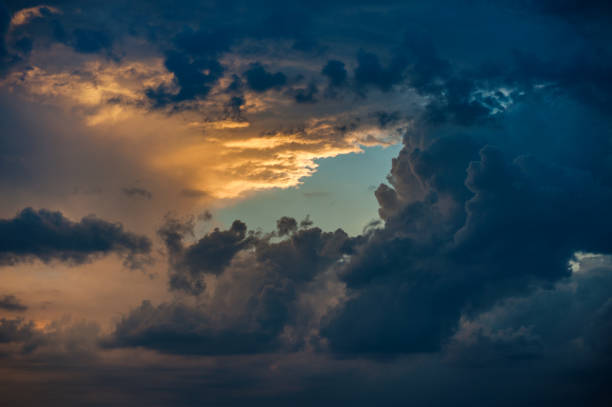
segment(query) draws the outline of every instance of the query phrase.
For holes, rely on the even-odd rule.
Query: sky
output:
[[[501,0],[215,1],[0,1],[0,406],[323,406],[350,405],[405,406],[608,406],[612,401],[612,22],[612,6],[600,0]]]

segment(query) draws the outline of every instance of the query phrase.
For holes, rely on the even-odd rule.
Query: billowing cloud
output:
[[[204,354],[210,355],[265,352],[304,346],[316,326],[318,317],[341,299],[341,290],[327,271],[345,255],[351,253],[357,240],[348,237],[342,230],[323,232],[318,228],[297,228],[296,220],[286,217],[279,220],[279,235],[288,237],[277,243],[271,241],[272,236],[246,235],[246,226],[237,220],[228,231],[215,230],[187,247],[182,243],[183,236],[191,231],[192,225],[170,219],[160,231],[169,252],[171,272],[170,287],[200,297],[196,307],[187,302],[165,303],[155,306],[149,302],[144,302],[121,320],[112,336],[105,341],[110,347],[140,346],[171,353]],[[319,289],[335,294],[332,298],[322,298]]]
[[[485,146],[480,152],[480,159],[470,162],[470,140],[463,164],[435,155],[450,152],[446,147],[433,150],[404,152],[394,164],[391,180],[397,189],[380,188],[381,213],[387,214],[385,228],[372,234],[369,244],[349,263],[343,275],[349,289],[354,289],[356,294],[337,315],[333,316],[323,330],[332,348],[340,352],[386,353],[436,351],[455,329],[463,312],[476,312],[495,303],[499,298],[528,291],[531,287],[557,281],[569,275],[568,262],[576,251],[608,253],[610,248],[600,226],[611,222],[604,205],[594,205],[595,202],[609,202],[612,197],[610,188],[595,181],[591,174],[544,163],[532,157],[519,157],[511,162],[498,150]],[[458,175],[462,166],[467,173],[465,183]],[[453,156],[459,160],[459,151],[455,146]],[[575,200],[573,196],[582,196],[585,200]]]
[[[89,261],[93,258],[113,253],[118,254],[125,258],[126,264],[137,265],[138,259],[149,254],[152,245],[148,238],[125,231],[121,224],[107,222],[92,216],[86,217],[78,222],[74,222],[63,216],[61,212],[54,212],[43,209],[37,211],[31,208],[25,208],[13,218],[0,220],[0,264],[9,265],[36,259],[46,262],[57,261],[79,264]]]
[[[51,405],[194,405],[478,405],[610,405],[611,302],[612,159],[610,7],[602,1],[512,2],[301,1],[290,5],[274,0],[256,4],[230,0],[221,2],[103,2],[84,5],[60,2],[0,5],[0,191],[2,195],[0,229],[0,359],[0,391],[10,404]],[[312,186],[296,192],[305,213],[316,202],[333,216],[374,196],[380,206],[361,234],[351,237],[343,230],[283,215],[266,230],[250,230],[243,220],[259,216],[256,199],[285,210],[284,192],[266,190],[298,188],[311,176]],[[383,185],[357,176],[380,164],[362,160],[358,171],[341,174],[333,157],[403,143]],[[239,201],[245,218],[224,224],[216,215]],[[121,261],[134,266],[153,257],[161,259],[146,273],[122,273]],[[344,185],[364,191],[352,197],[341,196]],[[58,208],[58,212],[25,208],[30,206]]]

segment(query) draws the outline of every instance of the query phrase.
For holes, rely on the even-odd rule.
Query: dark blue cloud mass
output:
[[[340,229],[330,232],[287,216],[279,218],[274,232],[251,231],[241,220],[200,234],[196,221],[167,217],[158,232],[168,265],[168,296],[159,301],[130,298],[135,306],[118,319],[110,332],[95,336],[95,351],[115,353],[148,350],[155,367],[139,368],[136,356],[124,371],[86,360],[57,367],[85,370],[88,385],[104,384],[115,397],[113,405],[134,405],[124,389],[134,385],[152,405],[374,405],[457,406],[572,405],[609,406],[612,399],[612,52],[612,7],[605,1],[307,1],[287,2],[261,1],[115,3],[96,2],[89,7],[68,1],[49,4],[64,11],[30,25],[10,28],[11,15],[23,7],[12,1],[0,10],[0,72],[17,72],[31,62],[28,55],[60,43],[82,56],[122,59],[121,45],[136,37],[162,60],[172,82],[144,89],[144,107],[173,114],[192,109],[209,120],[236,119],[256,129],[252,105],[276,98],[293,109],[266,112],[266,121],[280,115],[278,128],[303,128],[282,123],[283,118],[316,111],[319,128],[330,129],[329,146],[337,146],[348,116],[375,121],[375,132],[390,132],[394,124],[406,121],[401,148],[385,181],[375,191],[380,216],[356,237]],[[59,212],[25,209],[14,218],[0,220],[0,265],[8,266],[34,259],[79,264],[112,252],[131,262],[151,253],[151,239],[125,231],[121,225],[90,217],[71,222]],[[12,345],[23,355],[53,341],[24,317],[0,320],[0,356],[12,361]],[[26,162],[0,153],[0,163],[9,181]],[[0,310],[26,313],[31,310],[10,294],[0,298]],[[0,136],[7,152],[28,150],[28,145]],[[149,190],[126,186],[123,195],[151,199]],[[183,189],[183,197],[203,199],[212,196],[205,190]],[[222,98],[220,116],[205,104],[214,96]],[[151,383],[161,383],[160,393],[151,391]],[[88,17],[106,24],[87,25]],[[245,162],[255,152],[244,148]],[[46,25],[58,25],[51,36]]]
[[[92,216],[86,217],[77,223],[68,219],[60,212],[54,212],[43,209],[37,210],[27,208],[20,211],[13,219],[0,219],[0,264],[9,265],[36,259],[46,262],[57,261],[79,264],[89,261],[93,258],[113,253],[121,255],[128,265],[137,265],[140,257],[148,255],[151,249],[151,242],[147,237],[138,235],[125,231],[121,224],[107,222]]]
[[[566,3],[553,5],[529,4],[498,7],[474,1],[469,12],[460,12],[457,19],[466,32],[449,33],[447,12],[409,4],[397,10],[399,20],[412,14],[425,20],[394,40],[383,25],[370,28],[380,36],[378,48],[360,37],[359,29],[343,33],[356,51],[352,71],[342,61],[330,58],[321,71],[331,89],[349,85],[366,98],[373,89],[387,93],[407,87],[424,98],[424,109],[415,119],[415,130],[405,135],[404,148],[393,163],[388,185],[382,184],[376,192],[384,227],[372,230],[332,256],[340,281],[345,284],[350,297],[321,320],[320,332],[321,346],[338,355],[390,355],[440,351],[458,330],[461,318],[485,312],[503,299],[528,294],[569,278],[568,263],[576,252],[610,253],[609,232],[612,222],[607,208],[612,201],[610,170],[609,73],[609,47],[592,38],[593,32],[609,32],[599,24],[606,14],[599,3],[586,6]],[[303,15],[275,13],[260,21],[284,21],[273,29],[210,28],[184,31],[173,40],[177,50],[166,54],[166,67],[174,73],[181,90],[174,101],[207,95],[208,87],[224,70],[209,59],[228,51],[240,38],[305,37],[322,21],[313,17],[313,9],[305,9]],[[297,222],[279,221],[280,236],[290,235],[286,243],[271,243],[246,232],[246,226],[238,221],[227,231],[215,230],[190,247],[181,242],[187,230],[179,222],[161,231],[169,251],[172,269],[171,287],[198,294],[204,290],[203,275],[223,276],[244,253],[254,250],[257,259],[274,248],[296,243],[309,229],[297,230]],[[245,86],[258,93],[287,85],[285,73],[255,62],[244,73],[244,85],[237,75],[227,91],[238,92]],[[285,264],[283,273],[301,275],[302,264],[317,264],[318,250],[294,259],[295,252],[282,252],[256,267],[275,269],[273,264]],[[293,92],[297,103],[315,102],[316,84]],[[484,35],[497,27],[519,24],[520,30],[499,32],[498,42]],[[313,7],[321,16],[342,10],[342,4],[332,4]],[[560,35],[572,44],[564,51],[548,47]],[[162,313],[166,319],[175,313],[147,304],[138,312]],[[135,317],[129,317],[117,332],[128,336],[128,326],[135,325]],[[540,31],[540,37],[527,45],[522,40]],[[465,5],[452,1],[449,7],[458,12]],[[562,19],[541,22],[542,14]],[[244,100],[237,99],[230,104],[238,110]],[[323,272],[314,265],[308,273]],[[291,302],[279,299],[281,309]],[[585,19],[593,23],[583,32]],[[209,328],[197,331],[204,338]],[[558,126],[542,123],[553,120]]]
[[[272,73],[267,71],[260,63],[255,63],[244,73],[248,87],[256,92],[264,92],[273,88],[278,88],[284,85],[287,81],[286,76],[281,72]]]

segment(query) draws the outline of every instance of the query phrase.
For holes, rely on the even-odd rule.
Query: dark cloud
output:
[[[375,114],[378,119],[378,122],[381,128],[386,128],[386,127],[399,121],[400,119],[400,112],[396,111],[392,112],[386,112],[382,111],[384,112],[378,112]]]
[[[11,311],[24,311],[29,308],[21,302],[18,298],[13,295],[5,295],[0,298],[0,309]]]
[[[27,37],[22,37],[15,41],[14,46],[17,50],[23,54],[29,54],[31,51],[33,47],[33,42],[31,38]]]
[[[267,71],[260,63],[253,63],[250,67],[244,74],[249,88],[256,92],[264,92],[273,88],[279,88],[286,84],[287,80],[286,76],[281,72],[272,73]]]
[[[301,221],[300,222],[300,228],[308,228],[312,226],[315,223],[311,220],[310,215],[306,215],[306,217]]]
[[[226,105],[226,108],[225,112],[227,117],[237,120],[240,120],[242,115],[242,107],[245,103],[244,97],[240,96],[232,96]]]
[[[72,47],[78,52],[85,53],[94,53],[106,49],[110,49],[112,45],[112,40],[110,36],[107,32],[97,30],[85,29],[77,29],[73,31]]]
[[[9,11],[3,3],[0,3],[0,75],[4,74],[4,72],[11,61],[12,58],[6,46],[6,36],[10,23],[11,15]]]
[[[38,361],[47,364],[51,361],[57,363],[61,360],[70,360],[77,363],[86,360],[91,360],[97,347],[100,330],[97,324],[89,322],[72,322],[68,317],[62,320],[50,322],[42,329],[32,321],[28,321],[23,318],[8,319],[0,318],[0,346],[5,345],[3,349],[13,349],[5,353],[0,352],[0,358],[10,361],[16,357],[38,357]]]
[[[504,360],[508,363],[522,359],[546,359],[563,353],[568,358],[581,359],[595,361],[599,368],[610,369],[610,348],[611,344],[609,311],[610,307],[610,298],[608,294],[612,283],[612,270],[607,262],[602,266],[588,266],[588,260],[582,264],[582,270],[572,275],[570,279],[557,284],[551,289],[539,289],[527,296],[507,299],[483,314],[465,320],[445,350],[446,356],[452,363],[483,366],[496,364]]]
[[[11,16],[9,11],[3,3],[0,3],[0,56],[4,56],[6,52],[5,37],[7,31],[10,23]]]
[[[126,264],[136,265],[138,259],[149,254],[152,245],[148,238],[125,231],[121,224],[107,222],[93,216],[85,217],[78,222],[74,222],[66,218],[59,212],[54,212],[43,209],[37,211],[31,208],[26,208],[17,214],[14,218],[0,220],[0,264],[14,264],[35,259],[45,262],[60,261],[77,264],[83,263],[104,255],[115,253],[125,258]]]
[[[298,38],[293,44],[292,48],[299,51],[306,52],[321,52],[325,49],[315,40],[311,38]]]
[[[609,2],[602,0],[589,0],[585,1],[573,0],[564,0],[554,1],[547,0],[531,2],[533,7],[543,12],[564,17],[569,19],[582,18],[604,18],[612,15],[612,8]]]
[[[268,352],[278,348],[276,337],[278,331],[264,327],[255,330],[247,324],[221,328],[215,327],[215,321],[202,310],[180,304],[161,304],[155,308],[149,301],[144,301],[139,307],[135,309],[118,323],[111,339],[106,341],[105,345],[109,347],[145,347],[168,353],[173,353],[197,355],[217,355]]]
[[[228,86],[226,89],[227,92],[231,94],[232,93],[236,93],[240,92],[243,88],[244,84],[241,78],[237,75],[233,75],[232,77],[232,81]]]
[[[297,222],[294,218],[286,217],[281,217],[277,222],[277,230],[279,236],[283,236],[296,232],[298,227]]]
[[[149,191],[143,188],[135,187],[124,187],[126,188],[122,188],[122,193],[129,197],[138,197],[143,198],[148,200],[152,199],[152,193]]]
[[[386,220],[385,229],[374,231],[369,241],[348,264],[342,278],[356,294],[337,315],[333,315],[321,332],[329,339],[332,350],[342,353],[391,353],[436,351],[455,330],[462,314],[483,311],[503,297],[529,292],[534,286],[544,286],[569,276],[568,262],[576,251],[609,253],[611,249],[604,232],[612,221],[605,208],[612,198],[612,190],[594,180],[591,173],[550,164],[531,156],[519,156],[512,161],[499,150],[488,146],[481,149],[479,160],[470,161],[475,144],[467,138],[437,140],[428,151],[404,149],[394,164],[390,180],[395,188],[382,187],[377,191],[382,215]]]
[[[245,248],[251,243],[251,239],[247,238],[245,224],[239,221],[235,221],[229,230],[225,231],[215,229],[192,245],[185,246],[183,240],[186,234],[193,234],[193,224],[191,220],[183,223],[173,218],[168,218],[158,232],[166,246],[171,266],[170,284],[171,288],[197,294],[201,293],[205,287],[203,276],[208,273],[215,274],[221,273],[237,252]]]
[[[399,84],[404,78],[404,71],[406,67],[406,61],[400,57],[394,58],[386,68],[382,65],[377,55],[361,50],[357,56],[357,66],[354,73],[354,78],[357,86],[362,87],[373,86],[378,88],[383,91],[389,91],[393,85]]]
[[[287,38],[295,38],[301,41],[307,41],[306,35],[311,23],[311,18],[309,13],[304,9],[300,9],[300,6],[289,7],[276,3],[276,9],[261,19],[255,26],[250,34],[256,37]]]
[[[167,69],[174,74],[177,86],[179,87],[178,93],[173,93],[169,90],[164,88],[152,89],[147,90],[147,96],[152,102],[154,107],[165,107],[169,104],[183,102],[205,97],[210,91],[212,87],[222,75],[224,70],[220,63],[216,60],[208,57],[193,57],[186,53],[182,53],[174,50],[167,52],[164,64]]]
[[[332,266],[345,254],[350,253],[356,241],[341,230],[333,232],[323,232],[318,228],[297,229],[297,222],[290,218],[281,218],[279,222],[279,235],[291,234],[286,239],[276,243],[270,242],[270,237],[246,235],[246,226],[237,220],[228,231],[215,230],[191,245],[183,246],[182,237],[191,230],[191,225],[170,220],[160,232],[164,238],[170,254],[172,271],[171,285],[190,294],[201,294],[205,288],[203,277],[216,275],[213,295],[204,296],[199,306],[191,306],[178,302],[154,306],[147,301],[123,318],[106,344],[111,347],[142,346],[170,353],[203,354],[210,355],[265,352],[303,346],[310,313],[299,312],[303,307],[299,300],[303,294],[312,289],[316,277]]]
[[[330,86],[337,87],[341,86],[345,84],[347,80],[347,72],[344,63],[340,61],[336,60],[329,60],[325,66],[323,67],[321,72],[324,76],[328,77]]]
[[[571,273],[569,262],[577,260],[577,252],[610,253],[612,182],[610,7],[605,1],[481,2],[317,1],[287,6],[271,0],[255,6],[242,2],[186,3],[179,6],[165,2],[147,4],[147,19],[142,18],[142,7],[122,7],[113,14],[112,31],[104,31],[107,25],[78,22],[67,6],[53,38],[85,54],[110,52],[129,36],[149,41],[161,51],[166,69],[174,75],[174,86],[147,90],[151,106],[170,110],[183,110],[208,97],[215,84],[227,79],[221,116],[240,119],[246,104],[245,89],[260,92],[287,87],[282,95],[299,103],[314,102],[323,82],[331,116],[371,103],[377,105],[364,114],[384,130],[402,120],[409,121],[402,151],[393,161],[388,183],[376,188],[380,219],[367,225],[360,237],[349,237],[342,230],[323,232],[307,219],[280,218],[276,233],[252,233],[242,221],[195,238],[193,221],[166,220],[159,232],[167,251],[173,299],[157,305],[146,300],[123,317],[103,343],[106,348],[145,348],[168,354],[225,356],[209,364],[223,365],[238,353],[240,360],[222,380],[196,381],[210,370],[200,369],[186,380],[177,373],[177,397],[152,402],[162,405],[192,405],[223,392],[216,404],[367,405],[610,405],[611,340],[610,263]],[[56,212],[26,210],[13,219],[0,221],[0,262],[10,264],[33,258],[79,263],[110,252],[129,256],[149,253],[149,241],[93,217],[72,223]],[[0,9],[0,57],[4,68],[28,57],[28,49],[46,46],[39,31],[24,27],[9,39],[10,11]],[[53,341],[24,319],[0,320],[0,343],[36,350]],[[241,377],[248,359],[275,357],[253,368],[256,379]],[[183,190],[182,197],[208,197],[205,191]],[[172,375],[165,372],[143,380],[149,385]],[[352,123],[334,126],[341,133],[358,127]],[[5,151],[18,151],[6,137],[1,139]],[[3,168],[22,163],[2,156]],[[125,194],[147,197],[134,188]],[[122,392],[123,382],[107,387]],[[241,61],[263,61],[244,68]],[[6,295],[0,305],[16,303]],[[23,6],[11,1],[12,12]],[[246,387],[253,391],[234,395]]]
[[[300,88],[295,91],[295,99],[297,103],[315,103],[316,101],[315,95],[318,93],[318,89],[316,85],[311,83],[305,88]]]
[[[201,30],[195,31],[191,29],[187,29],[180,33],[175,37],[174,42],[177,48],[193,56],[208,57],[214,57],[228,50],[233,42],[236,32],[229,27],[221,27],[213,30]]]
[[[179,91],[175,93],[162,87],[157,89],[149,89],[146,94],[152,102],[154,107],[166,107],[178,103],[191,101],[197,99],[204,99],[224,73],[224,68],[217,59],[219,55],[228,50],[235,39],[236,33],[228,27],[218,27],[210,29],[194,30],[190,28],[184,30],[177,34],[173,40],[174,49],[166,50],[165,67],[174,75]]]
[[[8,319],[2,318],[0,321],[0,343],[29,342],[35,334],[35,330],[33,322],[26,322],[22,319]]]

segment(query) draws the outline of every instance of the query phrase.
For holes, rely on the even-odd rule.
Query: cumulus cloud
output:
[[[482,64],[469,52],[454,60],[444,57],[438,45],[446,40],[441,33],[427,37],[410,31],[384,53],[364,49],[357,51],[351,76],[342,61],[330,58],[319,73],[327,79],[329,89],[350,85],[361,97],[374,98],[377,90],[388,95],[406,86],[421,96],[422,108],[409,128],[403,128],[405,146],[393,163],[388,185],[382,184],[376,191],[384,227],[373,227],[334,255],[325,268],[311,267],[317,274],[334,266],[340,285],[345,284],[346,301],[339,302],[322,319],[317,346],[339,355],[390,355],[440,351],[456,333],[464,319],[485,312],[506,298],[534,293],[570,277],[568,263],[576,251],[610,252],[605,233],[611,221],[605,208],[612,198],[603,156],[589,164],[567,155],[574,138],[566,140],[568,147],[546,152],[533,135],[516,135],[519,110],[553,97],[560,101],[596,101],[599,97],[587,89],[602,75],[581,75],[574,80],[566,80],[571,62],[557,69],[534,58],[527,61],[517,52],[509,56],[504,66]],[[276,235],[287,239],[274,244],[269,237],[248,233],[245,225],[237,220],[227,231],[214,230],[189,245],[184,240],[194,226],[171,220],[160,231],[169,253],[172,289],[202,296],[215,290],[214,285],[241,268],[244,258],[254,258],[252,269],[274,271],[276,262],[260,257],[274,248],[284,247],[310,231],[309,224],[300,230],[291,218],[281,218]],[[253,166],[252,150],[280,149],[286,145],[316,146],[314,134],[344,132],[363,127],[363,123],[336,125],[317,120],[297,138],[281,134],[226,141],[225,146],[249,156],[248,166],[235,167],[242,172]],[[288,75],[257,62],[242,62],[246,87],[257,94],[289,84]],[[368,116],[382,129],[403,121],[400,111],[375,111]],[[275,259],[298,276],[303,264],[311,264],[310,259],[288,252]],[[169,319],[187,305],[166,304],[158,306],[142,304],[142,314],[160,314]],[[528,330],[517,329],[508,333],[510,340],[524,341],[527,356],[538,349]],[[227,37],[217,49],[182,47],[192,53],[219,56],[237,43]],[[198,338],[209,336],[209,310],[204,307],[189,310],[204,315],[195,323]],[[224,89],[245,96],[242,81],[237,75]],[[581,148],[583,153],[603,139],[592,133]],[[278,169],[278,162],[257,172],[263,179]],[[281,325],[292,319],[284,316],[268,338],[278,338]],[[301,89],[302,102],[314,95],[314,87]],[[503,348],[506,338],[485,333],[493,343],[499,342]],[[559,113],[556,107],[541,114],[551,118]],[[285,313],[289,313],[291,301],[282,301]],[[238,106],[248,106],[249,94]],[[202,38],[219,34],[209,30]],[[186,45],[194,32],[186,33]],[[560,58],[569,61],[574,57],[565,55]]]
[[[582,362],[590,361],[600,368],[609,369],[610,355],[609,315],[610,301],[609,292],[612,276],[612,271],[607,261],[600,265],[589,265],[586,261],[586,269],[579,273],[574,273],[569,279],[559,282],[551,289],[539,289],[527,296],[511,298],[503,301],[484,313],[470,317],[466,316],[461,321],[458,329],[449,342],[445,351],[447,357],[451,363],[481,366],[492,365],[504,360],[510,362],[525,359],[544,359],[563,354]]]
[[[1,348],[22,356],[45,348],[101,352],[108,356],[128,350],[141,363],[153,354],[165,363],[210,363],[196,374],[210,373],[210,366],[234,362],[224,388],[249,390],[220,403],[295,404],[297,394],[305,404],[521,405],[610,404],[610,270],[609,266],[612,194],[610,8],[599,1],[519,2],[311,2],[288,7],[272,0],[256,7],[240,2],[176,5],[149,3],[146,22],[139,6],[94,5],[90,12],[62,7],[62,14],[26,8],[22,24],[11,24],[19,9],[0,9],[0,65],[6,75],[0,85],[10,103],[13,93],[63,109],[83,121],[92,136],[102,134],[116,150],[130,149],[130,161],[170,178],[143,177],[151,190],[117,184],[111,190],[127,196],[162,199],[161,183],[176,185],[171,195],[194,206],[239,198],[255,190],[295,187],[317,170],[317,159],[360,151],[361,147],[404,142],[385,183],[376,188],[380,219],[369,224],[360,236],[350,237],[341,229],[327,233],[307,219],[280,218],[273,233],[252,232],[239,219],[224,229],[205,215],[205,233],[196,221],[167,217],[158,232],[168,260],[168,292],[148,300],[130,297],[131,307],[107,333],[88,325],[75,330],[20,318],[0,320]],[[129,261],[150,253],[151,241],[95,217],[72,222],[59,213],[27,209],[0,223],[0,264],[11,265],[34,259],[80,264],[114,252]],[[39,156],[20,155],[39,139],[12,140],[4,134],[22,134],[7,127],[0,138],[4,186],[25,183]],[[0,299],[3,311],[33,311],[8,294]],[[224,387],[213,381],[180,399],[183,404],[193,403],[202,391]],[[237,375],[255,359],[252,376]],[[602,260],[597,267],[587,264],[593,257]]]
[[[592,174],[579,170],[557,166],[524,156],[509,160],[501,151],[487,146],[481,149],[477,160],[470,162],[474,143],[468,139],[457,144],[466,150],[462,160],[459,148],[453,147],[452,160],[443,159],[451,150],[439,144],[458,142],[452,139],[441,139],[430,150],[404,150],[394,164],[390,180],[396,189],[380,188],[377,192],[386,221],[385,228],[374,232],[368,244],[353,258],[343,273],[343,279],[356,294],[337,315],[332,317],[322,332],[329,340],[332,348],[339,352],[416,352],[437,350],[456,328],[462,313],[483,310],[506,296],[529,292],[532,287],[546,285],[569,276],[568,262],[576,251],[608,253],[610,249],[604,230],[611,221],[605,207],[612,197],[610,188],[595,181]]]
[[[236,220],[227,231],[222,231],[217,228],[200,239],[195,244],[185,246],[183,240],[186,234],[193,234],[193,223],[192,219],[183,224],[178,219],[168,218],[166,222],[160,229],[158,233],[166,245],[170,262],[172,266],[170,281],[170,287],[198,294],[202,292],[205,287],[202,278],[205,273],[216,274],[221,273],[237,252],[245,248],[251,244],[252,239],[246,237],[246,224]]]
[[[160,230],[170,255],[171,288],[200,296],[196,307],[185,302],[163,303],[156,306],[145,301],[121,320],[106,344],[111,347],[140,346],[171,353],[204,354],[210,355],[266,352],[276,350],[303,347],[322,314],[337,302],[341,292],[339,285],[332,289],[334,279],[333,274],[326,274],[347,254],[351,253],[358,240],[349,237],[340,229],[334,232],[324,232],[317,228],[306,227],[297,231],[297,222],[293,219],[285,217],[279,220],[279,235],[290,235],[276,244],[269,236],[247,235],[245,225],[237,220],[228,231],[215,230],[192,244],[184,246],[181,238],[192,230],[191,225],[171,220]],[[328,293],[334,292],[334,297],[326,298],[320,295],[321,288]]]
[[[357,56],[358,65],[354,73],[355,81],[358,86],[375,86],[384,91],[389,91],[392,86],[401,82],[403,78],[403,73],[406,66],[406,62],[400,58],[393,60],[387,67],[383,67],[377,55],[364,51],[360,51]]]
[[[152,100],[154,107],[164,107],[171,103],[187,101],[206,96],[210,92],[212,87],[223,73],[223,68],[216,60],[208,58],[201,58],[195,59],[186,54],[181,53],[173,50],[166,53],[164,64],[167,70],[173,74],[178,88],[178,93],[173,93],[164,86],[159,87],[156,89],[148,89],[146,93],[148,98]]]
[[[58,261],[79,264],[89,261],[97,257],[113,253],[120,255],[125,259],[127,265],[137,265],[140,258],[148,255],[151,249],[151,243],[148,238],[125,231],[121,224],[108,222],[93,216],[86,217],[77,222],[72,221],[63,216],[62,212],[53,212],[45,209],[35,210],[31,208],[26,208],[19,212],[13,219],[0,219],[0,264],[11,265],[21,262],[36,259],[46,262]]]

